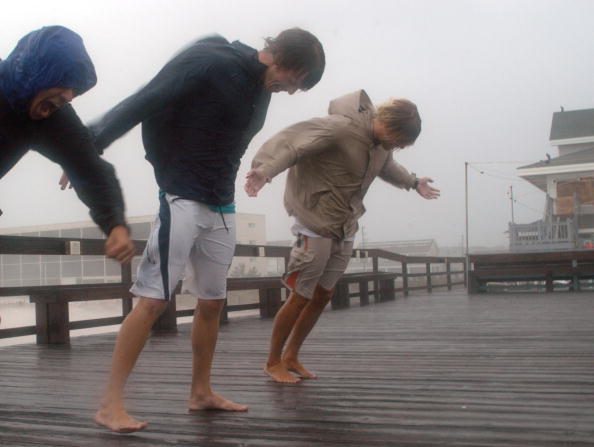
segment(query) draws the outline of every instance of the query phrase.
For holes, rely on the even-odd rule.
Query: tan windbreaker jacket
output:
[[[261,147],[252,163],[252,168],[261,172],[270,179],[289,168],[284,199],[285,208],[290,215],[294,216],[307,228],[322,236],[341,240],[354,235],[358,228],[357,220],[364,214],[363,198],[373,180],[378,176],[392,185],[409,190],[414,185],[416,177],[392,159],[392,150],[386,150],[373,141],[372,122],[375,110],[366,92],[360,90],[334,100],[330,104],[328,117],[316,118],[290,126],[274,136]]]

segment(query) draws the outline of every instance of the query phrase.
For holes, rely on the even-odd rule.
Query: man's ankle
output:
[[[285,354],[282,359],[282,362],[285,363],[298,363],[298,357],[293,355],[289,355]]]
[[[273,360],[268,360],[266,364],[267,369],[268,368],[271,368],[279,365],[282,364],[282,360],[280,359],[278,359]]]

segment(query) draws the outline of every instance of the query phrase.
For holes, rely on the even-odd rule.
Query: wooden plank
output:
[[[379,446],[429,447],[440,446],[527,447],[594,446],[594,344],[594,308],[591,294],[484,295],[477,299],[467,296],[461,289],[450,292],[412,293],[409,298],[334,312],[325,312],[303,347],[301,360],[319,374],[319,379],[292,386],[275,385],[260,371],[266,356],[272,320],[233,319],[221,329],[212,377],[214,390],[225,396],[250,405],[249,413],[188,413],[185,408],[191,373],[190,325],[181,325],[177,335],[151,337],[126,388],[131,413],[150,422],[146,431],[130,436],[114,436],[96,427],[91,420],[109,369],[115,334],[74,338],[70,347],[51,348],[29,345],[0,348],[0,446],[126,446],[161,447],[171,445],[213,447],[248,445],[300,447]]]

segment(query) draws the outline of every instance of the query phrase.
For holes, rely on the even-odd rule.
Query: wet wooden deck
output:
[[[149,342],[128,385],[129,407],[134,414],[151,422],[147,430],[136,435],[115,435],[93,426],[91,419],[106,376],[114,335],[73,338],[71,347],[17,346],[0,349],[0,445],[5,446],[285,446],[517,446],[527,447],[594,446],[594,296],[590,293],[467,296],[464,290],[412,296],[366,307],[326,312],[304,348],[303,362],[317,371],[321,379],[287,387],[270,382],[262,373],[272,321],[254,319],[234,320],[222,329],[213,374],[214,389],[228,397],[251,406],[245,414],[216,413],[188,414],[185,410],[191,364],[188,327],[183,325],[179,335],[155,337]]]

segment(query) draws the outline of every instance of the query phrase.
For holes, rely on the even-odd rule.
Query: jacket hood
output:
[[[350,93],[330,101],[328,113],[332,115],[342,115],[350,118],[356,121],[368,120],[370,115],[374,115],[375,109],[367,93],[363,90],[357,90],[357,91]]]
[[[60,26],[49,26],[29,33],[20,40],[15,48],[5,60],[0,62],[0,91],[13,110],[19,113],[25,113],[30,102],[38,92],[46,89],[58,87],[74,89],[76,95],[80,95],[94,86],[98,82],[92,61],[86,51],[80,36],[67,28]]]

